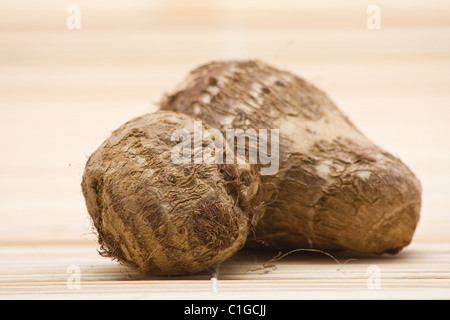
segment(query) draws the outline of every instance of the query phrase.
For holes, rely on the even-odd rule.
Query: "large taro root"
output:
[[[260,179],[257,167],[242,161],[238,164],[196,163],[189,161],[183,164],[175,164],[172,160],[172,153],[179,142],[171,136],[176,130],[185,129],[193,135],[193,121],[186,115],[160,111],[133,119],[119,128],[92,154],[87,163],[82,181],[82,188],[88,211],[97,232],[102,254],[113,258],[137,271],[158,275],[182,275],[208,271],[237,252],[245,243],[248,233],[256,219],[254,208],[258,208]],[[212,142],[205,138],[201,146]],[[192,155],[202,152],[193,148]]]
[[[161,102],[161,109],[182,112],[210,126],[224,131],[228,128],[279,129],[279,169],[276,174],[261,176],[266,212],[256,227],[256,238],[249,238],[249,246],[252,239],[261,240],[271,247],[286,248],[314,248],[326,250],[347,250],[366,253],[396,253],[411,242],[419,218],[421,199],[421,186],[419,180],[399,159],[377,146],[361,133],[335,105],[326,94],[308,82],[290,72],[279,70],[260,61],[220,61],[206,64],[192,71],[174,92],[166,95]]]

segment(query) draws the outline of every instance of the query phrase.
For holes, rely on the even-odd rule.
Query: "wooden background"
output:
[[[299,1],[283,0],[170,1],[56,0],[2,0],[0,4],[0,299],[66,299],[110,298],[151,299],[273,299],[450,298],[450,2],[442,0]],[[272,264],[265,263],[276,253],[242,252],[220,266],[217,287],[212,289],[209,275],[177,278],[144,278],[99,255],[80,189],[81,177],[87,158],[112,131],[131,118],[152,111],[163,94],[173,88],[191,68],[208,61],[228,58],[258,58],[279,67],[288,69],[309,80],[327,92],[358,127],[375,142],[402,159],[421,179],[424,191],[422,215],[413,243],[398,255],[374,257],[349,254],[336,256],[338,263],[324,254],[296,252]],[[380,7],[381,30],[369,30],[365,22],[370,15],[365,11],[372,3]],[[71,4],[79,5],[81,15],[80,29],[70,30],[65,23],[71,14],[66,11]]]

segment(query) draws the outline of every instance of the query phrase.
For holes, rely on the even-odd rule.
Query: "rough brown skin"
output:
[[[111,257],[140,272],[158,275],[176,275],[191,274],[207,271],[236,253],[245,243],[257,207],[260,200],[259,189],[259,172],[256,167],[247,163],[237,165],[197,164],[177,165],[171,162],[171,150],[179,142],[171,140],[171,134],[175,129],[186,128],[193,132],[192,119],[182,114],[161,111],[133,119],[116,130],[92,155],[87,162],[82,182],[82,188],[88,210],[97,233],[102,255]]]
[[[347,250],[366,253],[397,253],[411,241],[419,219],[421,200],[421,184],[413,173],[397,158],[375,145],[358,130],[324,93],[306,81],[289,72],[277,69],[260,61],[219,61],[204,65],[192,71],[184,82],[172,93],[165,96],[161,103],[161,109],[182,112],[222,131],[228,128],[280,129],[280,167],[277,174],[270,176],[262,176],[266,211],[256,228],[256,240],[262,240],[269,246],[281,248],[315,248],[325,250]]]

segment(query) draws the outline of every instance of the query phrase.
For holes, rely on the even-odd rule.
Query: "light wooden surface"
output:
[[[24,298],[101,299],[321,299],[386,299],[450,298],[450,19],[450,3],[446,1],[287,1],[199,1],[75,1],[81,10],[81,30],[68,30],[66,26],[68,1],[4,0],[0,5],[0,299]],[[242,252],[220,266],[217,287],[212,289],[209,275],[178,278],[144,278],[99,255],[80,189],[81,176],[86,159],[112,131],[131,118],[153,110],[160,97],[175,86],[191,68],[205,62],[226,58],[258,58],[296,73],[325,90],[360,129],[376,143],[400,157],[421,179],[424,189],[422,216],[412,244],[396,256],[366,257],[349,253],[336,256],[340,264],[320,253],[295,252],[270,266],[265,265],[276,253]],[[368,30],[366,8],[372,4],[380,5],[381,30]]]

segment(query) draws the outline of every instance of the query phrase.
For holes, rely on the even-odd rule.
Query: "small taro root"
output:
[[[171,152],[178,141],[172,141],[171,136],[176,129],[184,128],[193,133],[193,121],[186,115],[160,111],[133,119],[116,130],[91,156],[87,162],[82,181],[82,189],[88,210],[97,233],[102,255],[112,257],[127,266],[144,273],[159,275],[182,275],[207,271],[234,254],[244,245],[253,219],[253,208],[258,207],[259,173],[254,165],[242,162],[238,165],[200,164],[189,163],[180,165],[172,163]],[[243,174],[246,178],[245,185],[241,180]]]
[[[182,112],[224,132],[228,128],[279,129],[279,169],[276,174],[261,176],[266,211],[256,227],[256,239],[262,240],[269,246],[281,248],[314,248],[331,251],[344,250],[366,253],[396,253],[411,242],[419,218],[421,199],[421,186],[419,180],[399,159],[377,146],[361,133],[335,105],[326,94],[308,82],[289,72],[278,69],[259,61],[218,61],[203,65],[191,72],[186,80],[172,93],[165,96],[161,102],[161,109]],[[249,246],[252,240],[249,236]]]

